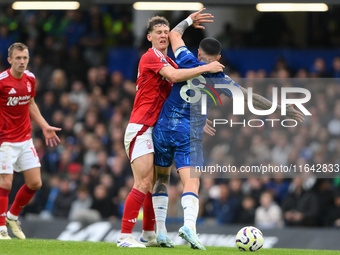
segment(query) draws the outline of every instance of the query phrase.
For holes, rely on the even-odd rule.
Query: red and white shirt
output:
[[[141,58],[139,63],[138,76],[136,84],[136,90],[137,90],[133,108],[129,123],[143,124],[149,126],[154,126],[158,119],[160,112],[165,101],[170,94],[172,83],[158,73],[162,68],[170,65],[177,69],[177,65],[170,57],[165,57],[163,53],[151,47]]]
[[[0,74],[0,145],[4,142],[22,142],[31,138],[31,124],[29,112],[29,100],[36,95],[35,90],[35,77],[30,71],[26,70],[20,79],[14,78],[10,73],[10,69],[8,69]]]

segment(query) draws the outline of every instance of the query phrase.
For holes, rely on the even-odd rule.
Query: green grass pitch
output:
[[[247,254],[250,252],[242,252],[237,250],[237,248],[215,247],[206,247],[207,251],[197,250],[193,250],[188,246],[177,246],[173,249],[161,248],[117,248],[116,243],[98,242],[85,242],[63,241],[53,240],[31,239],[23,240],[14,239],[10,240],[0,240],[0,254],[3,255],[108,255],[113,254],[122,255],[126,254],[139,255],[151,255],[155,254],[168,255],[177,254],[181,255],[186,254],[211,254],[236,255]],[[282,255],[327,255],[333,255],[340,254],[340,251],[320,250],[280,249],[262,249],[255,254],[257,255],[265,254]]]

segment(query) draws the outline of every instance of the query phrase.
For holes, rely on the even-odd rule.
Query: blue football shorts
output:
[[[191,167],[202,166],[204,161],[203,157],[202,142],[200,139],[194,139],[190,137],[190,134],[174,131],[172,131],[166,128],[156,125],[153,130],[153,139],[155,155],[154,158],[154,165],[162,167],[170,167],[173,163],[175,159],[176,166],[177,170],[184,167]]]

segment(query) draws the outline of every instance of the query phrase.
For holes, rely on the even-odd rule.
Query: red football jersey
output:
[[[32,97],[35,97],[35,76],[30,72],[26,70],[21,78],[19,79],[14,78],[10,73],[10,69],[0,73],[0,145],[4,142],[22,142],[31,138],[31,124],[29,112],[29,102]]]
[[[172,83],[158,73],[162,68],[171,65],[177,69],[177,65],[170,57],[165,57],[163,53],[151,47],[141,58],[139,63],[138,76],[136,84],[136,90],[137,90],[132,113],[129,122],[132,123],[141,124],[149,126],[154,126],[158,119],[163,104],[170,94]]]

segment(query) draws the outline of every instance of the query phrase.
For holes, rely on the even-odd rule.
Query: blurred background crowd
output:
[[[124,132],[132,109],[135,92],[135,80],[126,78],[120,70],[110,72],[107,66],[108,51],[113,48],[126,47],[136,47],[130,7],[99,5],[84,11],[38,11],[16,12],[10,7],[0,9],[0,71],[7,69],[7,49],[12,43],[20,41],[28,45],[31,57],[28,69],[36,75],[36,101],[43,115],[50,125],[63,128],[58,134],[62,142],[56,147],[46,147],[40,128],[32,121],[32,132],[34,143],[42,164],[43,187],[36,194],[33,200],[23,211],[23,216],[39,217],[43,219],[61,218],[88,221],[105,220],[116,221],[121,219],[126,197],[133,184],[132,174],[123,143]],[[248,127],[218,128],[216,137],[204,137],[204,148],[207,162],[229,164],[237,166],[266,163],[287,165],[292,164],[340,164],[340,85],[338,79],[340,75],[340,56],[334,56],[330,67],[322,57],[315,58],[315,62],[296,70],[290,67],[284,58],[278,58],[271,71],[260,70],[248,70],[244,75],[226,59],[222,59],[227,66],[226,72],[234,79],[247,78],[239,81],[246,88],[253,79],[272,78],[320,79],[319,86],[308,87],[312,92],[312,98],[307,106],[312,115],[307,117],[304,123],[295,128],[269,127],[252,128]],[[340,178],[286,178],[279,175],[272,178],[203,178],[201,183],[199,220],[213,222],[217,224],[248,223],[264,228],[291,226],[321,226],[340,227]],[[272,32],[282,31],[280,35],[268,35],[267,31],[268,17],[259,20],[253,35],[234,30],[226,23],[225,31],[219,37],[224,49],[250,47],[297,47],[289,31],[284,29],[284,21],[280,22],[282,29],[271,29]],[[182,211],[180,200],[182,190],[177,174],[173,170],[169,192],[169,223],[182,221]],[[315,34],[310,34],[308,47],[336,47],[336,35],[321,29],[315,29]],[[184,39],[190,47],[196,48],[205,31],[188,30]],[[240,120],[229,112],[213,109],[209,118],[228,116],[227,119]],[[15,174],[10,203],[23,181],[23,175]],[[256,92],[270,99],[272,84],[255,87]],[[150,45],[142,41],[138,48],[142,54]],[[231,108],[231,100],[223,99],[226,110]],[[134,70],[137,75],[137,66],[131,66]],[[245,119],[254,117],[248,113]],[[178,20],[170,20],[172,25]],[[188,13],[183,13],[184,19]]]

